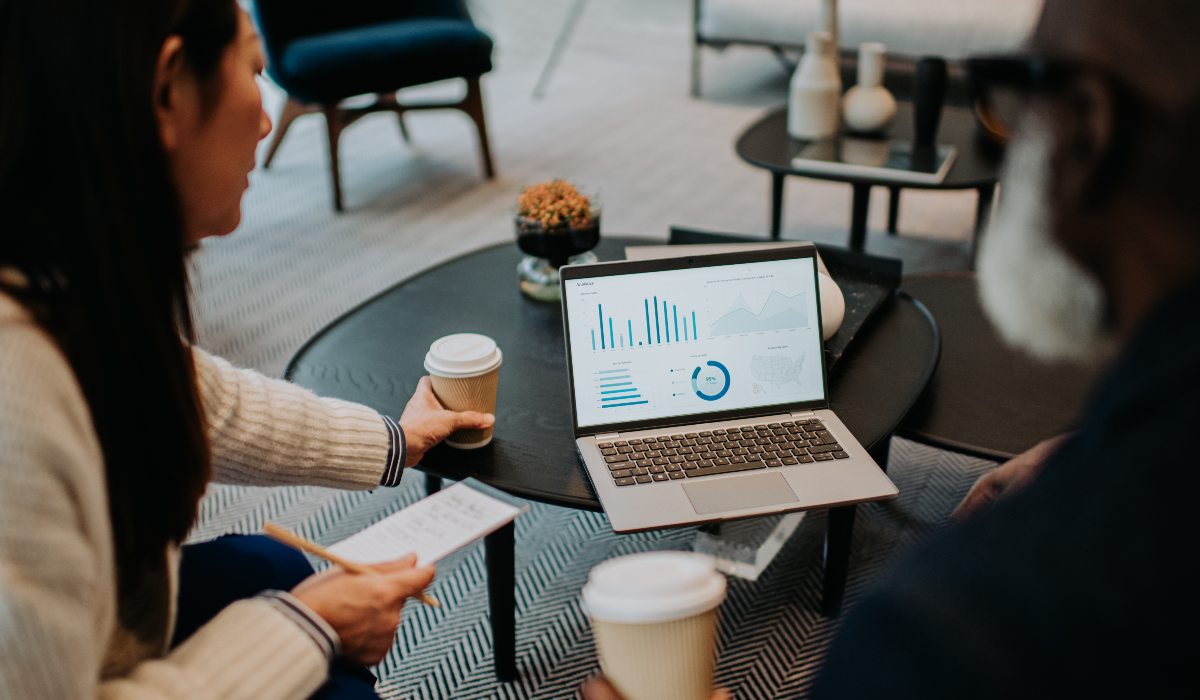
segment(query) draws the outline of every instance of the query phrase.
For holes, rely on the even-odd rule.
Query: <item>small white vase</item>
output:
[[[829,34],[823,31],[814,31],[809,33],[805,52],[790,81],[787,125],[789,135],[797,139],[809,140],[829,137],[836,134],[839,125],[841,81]]]
[[[865,43],[860,46],[858,66],[858,84],[847,91],[843,101],[843,117],[849,129],[856,132],[876,132],[882,130],[895,116],[897,108],[895,97],[882,84],[886,46],[879,43]]]

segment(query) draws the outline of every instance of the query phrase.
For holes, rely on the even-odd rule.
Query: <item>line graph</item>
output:
[[[710,337],[716,337],[805,328],[809,326],[808,304],[805,292],[799,292],[791,296],[772,290],[760,309],[756,312],[749,304],[743,295],[739,294],[731,309],[710,324]]]

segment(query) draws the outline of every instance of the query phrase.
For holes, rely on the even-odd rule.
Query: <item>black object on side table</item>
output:
[[[495,437],[490,446],[468,452],[440,446],[428,453],[419,468],[430,475],[457,480],[470,476],[515,495],[556,505],[595,511],[602,510],[576,454],[573,439],[560,306],[528,300],[519,293],[513,271],[522,254],[514,244],[506,243],[462,256],[405,281],[352,309],[309,341],[290,362],[286,377],[321,394],[363,403],[389,415],[399,416],[423,372],[423,357],[432,340],[454,332],[475,331],[493,336],[505,353],[500,379]],[[888,439],[923,390],[937,363],[939,342],[936,325],[921,303],[900,294],[886,303],[842,356],[830,378],[832,402],[843,422],[884,465]],[[497,677],[505,681],[517,678],[515,614],[513,527],[491,534],[485,542]],[[825,607],[832,612],[840,606],[848,563],[853,508],[832,510],[827,535]],[[594,251],[603,260],[623,259],[625,246],[654,243],[646,239],[607,237]]]

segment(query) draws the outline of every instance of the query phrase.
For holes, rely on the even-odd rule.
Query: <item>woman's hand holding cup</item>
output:
[[[454,433],[461,430],[484,430],[492,427],[495,419],[493,414],[474,411],[453,411],[445,409],[434,393],[430,377],[426,376],[420,379],[417,389],[408,402],[398,422],[404,431],[406,448],[406,467],[418,464],[428,450]]]
[[[343,657],[360,664],[373,665],[382,660],[393,644],[405,601],[424,590],[433,580],[435,572],[434,566],[416,567],[416,555],[409,555],[399,560],[374,566],[378,573],[355,575],[336,566],[306,579],[290,592],[330,625],[340,637]]]
[[[457,424],[449,435],[440,435],[448,446],[461,449],[476,449],[488,445],[493,437],[494,414],[496,410],[499,375],[503,354],[493,338],[476,333],[457,333],[440,338],[432,343],[425,357],[424,366],[430,377],[425,378],[437,404],[453,411],[461,412],[466,416],[488,415],[492,422],[465,420]]]

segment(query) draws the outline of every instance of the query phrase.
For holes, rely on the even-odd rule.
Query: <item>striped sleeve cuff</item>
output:
[[[308,635],[328,659],[332,660],[340,651],[340,640],[337,634],[329,624],[293,595],[284,591],[268,590],[258,595],[296,624]]]
[[[406,461],[406,441],[403,430],[394,419],[387,416],[381,416],[388,433],[388,447],[386,464],[383,475],[380,481],[380,486],[391,487],[399,485],[403,475],[403,468]]]

